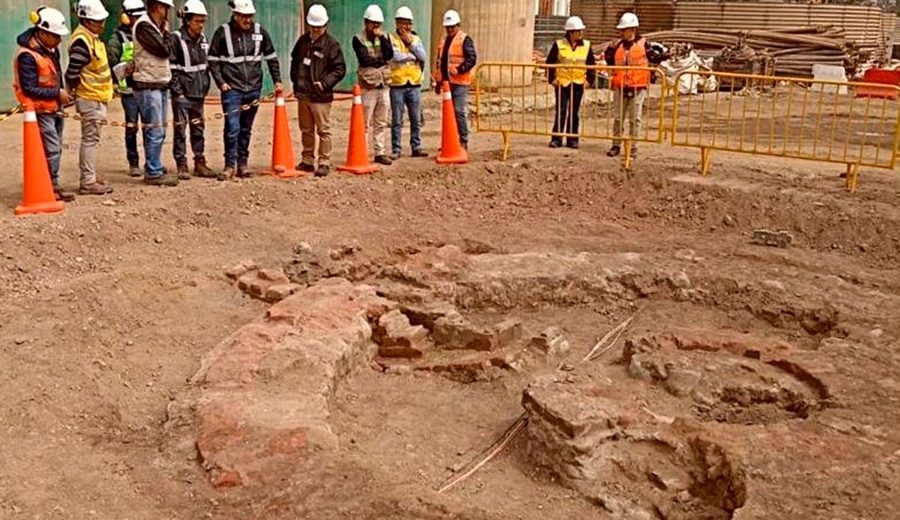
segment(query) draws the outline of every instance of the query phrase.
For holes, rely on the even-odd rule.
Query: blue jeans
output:
[[[421,114],[422,110],[421,103],[421,86],[405,86],[403,87],[392,87],[390,91],[392,114],[392,153],[400,155],[402,147],[402,133],[404,113],[408,109],[411,131],[410,145],[413,151],[420,151],[422,146],[421,137]]]
[[[225,115],[224,135],[225,149],[225,167],[246,166],[249,159],[249,150],[253,125],[259,106],[253,106],[247,110],[241,110],[242,105],[248,105],[260,99],[260,90],[243,92],[232,89],[221,94],[222,108]]]
[[[44,151],[53,186],[59,186],[59,171],[61,158],[64,121],[62,117],[54,113],[41,113],[37,115]]]
[[[467,110],[469,86],[465,85],[457,85],[451,84],[451,94],[454,106],[459,135],[461,144],[466,148],[468,141]]]
[[[121,102],[124,112],[126,123],[135,127],[128,126],[125,130],[125,142],[127,159],[130,166],[135,167],[139,165],[139,158],[137,146],[137,137],[139,129],[136,125],[140,122],[140,113],[137,102],[133,94],[121,95]]]
[[[134,95],[140,111],[140,116],[144,124],[151,125],[143,129],[143,136],[144,150],[146,158],[145,175],[147,179],[157,178],[163,175],[162,150],[166,135],[168,100],[168,92],[161,90],[142,90],[136,90]]]

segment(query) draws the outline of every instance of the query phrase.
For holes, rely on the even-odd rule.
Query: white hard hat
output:
[[[149,4],[150,3],[156,3],[164,5],[168,7],[174,8],[175,7],[174,2],[173,0],[147,0]]]
[[[317,4],[310,7],[307,16],[307,24],[312,27],[323,27],[327,25],[329,21],[329,19],[326,8],[323,5]]]
[[[36,11],[31,13],[31,21],[37,28],[59,36],[64,36],[70,33],[66,23],[65,15],[57,9],[46,7],[41,7]]]
[[[443,27],[449,27],[458,25],[461,23],[461,19],[459,13],[454,10],[448,10],[443,17]]]
[[[77,5],[76,10],[77,17],[81,19],[86,19],[94,21],[104,21],[109,17],[109,13],[105,8],[100,0],[80,0]]]
[[[197,15],[208,16],[208,12],[204,4],[201,0],[187,0],[184,5],[182,13],[186,15],[190,14],[193,15]]]
[[[123,10],[126,14],[133,15],[141,15],[147,13],[144,5],[143,0],[124,0],[123,5]]]
[[[565,25],[565,31],[582,31],[586,29],[586,27],[583,21],[580,17],[576,16],[572,16],[567,19]]]
[[[368,6],[364,14],[364,20],[365,20],[377,23],[384,23],[385,19],[382,9],[377,5],[372,4]]]
[[[629,12],[625,12],[621,17],[617,26],[617,30],[622,30],[632,28],[638,28],[640,23],[636,14]]]
[[[408,6],[403,6],[398,8],[395,15],[395,19],[403,19],[412,21],[414,20],[412,11]]]
[[[256,10],[254,5],[253,0],[232,0],[230,4],[232,8],[232,12],[245,15],[251,15],[256,14]]]

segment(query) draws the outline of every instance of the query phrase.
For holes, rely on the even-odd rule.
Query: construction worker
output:
[[[473,70],[477,61],[476,49],[473,40],[460,29],[461,19],[459,13],[454,10],[448,10],[443,16],[443,23],[446,33],[441,39],[438,48],[433,76],[436,92],[440,93],[442,83],[447,80],[450,85],[452,98],[454,105],[461,146],[467,149],[468,141],[467,110],[469,89],[473,79]]]
[[[410,139],[412,157],[428,157],[427,153],[422,150],[421,131],[422,114],[421,95],[421,87],[424,73],[423,66],[427,59],[427,52],[423,43],[413,30],[413,13],[409,7],[402,6],[395,13],[396,32],[390,35],[393,51],[393,57],[390,62],[391,73],[390,90],[392,113],[392,159],[397,160],[401,155],[403,118],[405,110],[409,113],[411,135]]]
[[[391,71],[389,64],[393,57],[393,48],[389,39],[383,31],[384,15],[380,7],[376,5],[369,5],[364,14],[364,30],[353,38],[352,45],[358,61],[358,82],[362,90],[362,96],[366,117],[366,131],[367,139],[371,130],[375,158],[375,162],[384,165],[392,165],[392,160],[387,156],[384,142],[388,124],[388,109],[390,101],[389,90]]]
[[[169,10],[175,6],[172,0],[147,0],[147,12],[137,20],[133,28],[134,54],[134,93],[144,125],[143,138],[145,157],[144,182],[149,185],[164,186],[176,186],[179,180],[178,176],[167,173],[162,163],[162,149],[165,141],[168,122],[168,91],[172,77],[169,59],[171,48],[168,20]]]
[[[171,93],[174,118],[174,134],[173,151],[179,179],[187,179],[191,177],[187,157],[187,131],[189,127],[191,148],[194,155],[194,174],[203,178],[217,178],[217,174],[208,166],[205,156],[205,139],[204,104],[211,85],[207,57],[208,42],[204,33],[204,29],[208,14],[206,7],[201,0],[187,0],[179,14],[183,22],[182,27],[171,34],[172,54],[171,66],[172,72]],[[220,175],[218,180],[225,180],[225,175]]]
[[[328,14],[324,6],[317,4],[310,7],[307,16],[308,32],[300,37],[292,50],[290,75],[293,85],[293,90],[298,102],[298,110],[299,122],[302,135],[302,158],[296,169],[309,173],[315,172],[315,177],[326,177],[331,171],[332,140],[330,111],[334,97],[333,90],[346,74],[345,59],[339,42],[327,32],[329,19]],[[319,140],[318,149],[318,166],[316,166],[316,136]]]
[[[63,120],[61,108],[72,101],[63,84],[59,47],[63,37],[69,33],[64,14],[53,8],[41,7],[29,15],[33,26],[18,36],[17,41],[19,49],[15,59],[14,78],[13,86],[18,102],[24,105],[29,104],[33,106],[42,137],[42,141],[56,199],[67,202],[75,199],[74,193],[66,191],[62,188],[59,179],[59,172],[62,149]]]
[[[81,140],[79,156],[80,182],[79,193],[83,195],[103,195],[113,192],[112,188],[99,179],[97,173],[97,153],[101,138],[101,127],[107,123],[107,106],[113,95],[113,84],[105,45],[100,37],[109,14],[100,0],[80,0],[76,6],[76,14],[79,19],[79,25],[73,33],[68,46],[69,62],[65,75],[67,88],[74,93],[77,112],[81,119]]]
[[[113,73],[116,90],[119,94],[127,125],[125,129],[125,141],[126,155],[129,165],[129,175],[133,177],[141,177],[142,173],[139,164],[140,160],[137,145],[137,137],[139,129],[140,117],[138,106],[133,94],[133,78],[132,80],[134,50],[132,38],[132,29],[139,17],[146,13],[145,7],[142,0],[123,0],[123,13],[118,27],[114,30],[113,35],[107,42],[108,61]]]
[[[580,108],[586,85],[593,85],[596,78],[596,69],[574,68],[561,68],[548,68],[548,81],[553,86],[556,99],[556,108],[552,136],[549,146],[554,149],[562,146],[562,134],[567,134],[566,146],[576,150],[579,146],[579,138]],[[547,58],[547,65],[556,64],[586,66],[596,66],[596,60],[591,50],[591,42],[583,39],[585,25],[580,17],[572,16],[566,22],[565,27],[566,31],[565,38],[556,41],[551,48]]]
[[[217,29],[211,41],[208,59],[212,76],[221,92],[222,108],[225,115],[225,167],[224,174],[226,178],[238,177],[248,178],[253,176],[253,172],[248,168],[249,152],[253,124],[256,116],[263,82],[262,61],[266,61],[276,92],[282,92],[281,75],[276,51],[268,32],[255,23],[254,17],[256,10],[252,0],[231,0],[232,16],[231,20]],[[243,106],[250,107],[244,111]]]
[[[629,124],[629,136],[633,139],[639,138],[641,131],[643,106],[651,80],[651,70],[626,70],[614,70],[610,85],[614,93],[614,135],[619,138],[614,140],[611,149],[606,153],[611,158],[620,154],[626,116]],[[648,43],[638,32],[639,24],[638,18],[634,13],[626,12],[621,17],[617,26],[621,37],[606,49],[604,57],[609,66],[644,68],[660,63],[664,57],[659,51],[660,47]],[[632,143],[631,154],[632,158],[636,157],[637,147]]]

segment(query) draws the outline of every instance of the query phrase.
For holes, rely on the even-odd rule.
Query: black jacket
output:
[[[152,21],[149,23],[138,24],[134,32],[135,40],[150,54],[158,58],[170,59],[172,51],[170,43],[170,35],[168,31],[164,29],[157,30],[151,27]],[[171,82],[161,83],[147,83],[134,81],[133,86],[134,90],[168,90]]]
[[[346,64],[340,44],[334,37],[327,33],[314,42],[308,33],[301,36],[296,43],[291,54],[290,74],[294,93],[298,98],[307,97],[313,102],[320,103],[328,103],[334,100],[333,90],[346,74]],[[321,82],[325,89],[319,90],[312,85],[316,82]]]
[[[54,62],[59,80],[58,86],[53,88],[39,87],[39,77],[37,63],[33,56],[25,53],[19,56],[16,63],[19,75],[19,84],[26,96],[32,99],[43,100],[55,100],[59,98],[61,88],[63,88],[63,71],[60,66],[60,55],[58,50],[50,50],[42,45],[32,46],[32,40],[35,36],[36,28],[30,28],[18,36],[17,43],[20,47],[30,48],[45,56],[50,56]]]
[[[268,33],[257,25],[249,31],[243,32],[232,19],[227,25],[231,35],[231,46],[235,56],[229,54],[225,26],[220,26],[215,32],[211,42],[208,54],[209,67],[213,78],[219,88],[226,83],[233,89],[243,92],[250,92],[262,88],[263,78],[262,61],[266,61],[273,83],[281,83],[281,73],[276,51]],[[260,50],[256,55],[257,42]]]
[[[209,46],[205,35],[201,34],[198,38],[194,39],[189,33],[186,26],[171,34],[172,56],[171,60],[172,76],[171,89],[172,97],[204,98],[208,93],[211,85],[210,74],[208,69],[207,50]],[[185,47],[188,51],[189,66],[185,59]]]

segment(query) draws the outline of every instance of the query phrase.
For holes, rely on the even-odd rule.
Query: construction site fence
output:
[[[853,192],[858,186],[860,167],[896,169],[900,138],[900,87],[893,85],[705,71],[685,71],[669,79],[656,68],[502,63],[483,63],[476,68],[476,129],[481,132],[495,132],[503,135],[503,158],[508,158],[511,135],[543,136],[555,140],[573,138],[613,140],[623,145],[626,170],[631,166],[630,148],[639,142],[662,143],[679,147],[692,147],[700,150],[700,174],[709,174],[713,150],[846,165],[847,188]],[[611,79],[617,72],[629,74],[650,72],[655,80],[643,95],[640,113],[630,114],[623,110],[628,105],[616,101],[629,95],[624,86],[612,87]],[[577,88],[549,82],[550,72],[564,69],[597,78]],[[581,91],[580,127],[576,130],[567,124],[575,116],[573,105],[559,109],[566,88],[570,98],[574,89]]]

